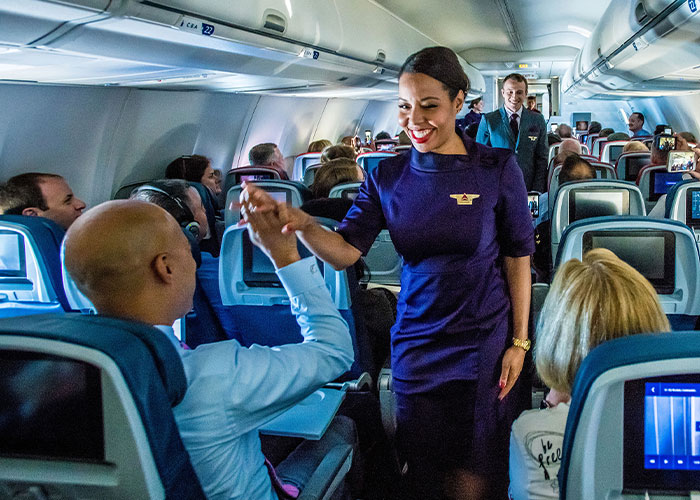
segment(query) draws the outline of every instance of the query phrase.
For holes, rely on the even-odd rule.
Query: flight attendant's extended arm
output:
[[[286,233],[296,231],[298,237],[311,252],[325,262],[329,263],[337,270],[342,270],[354,264],[361,256],[361,251],[345,241],[341,235],[327,230],[317,223],[313,217],[297,208],[289,207],[285,210],[286,223],[282,231]],[[248,200],[255,210],[278,210],[277,202],[264,191],[251,184],[246,184],[241,194],[241,200]]]
[[[522,257],[504,257],[505,273],[510,296],[513,321],[513,337],[523,340],[528,339],[528,327],[530,304],[531,282],[530,255]],[[503,399],[510,391],[521,373],[526,352],[520,347],[512,346],[505,351],[502,363],[502,370],[499,382],[501,389],[498,399]]]

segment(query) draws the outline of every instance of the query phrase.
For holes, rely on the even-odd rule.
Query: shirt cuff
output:
[[[302,294],[312,289],[320,287],[325,287],[325,282],[318,266],[318,262],[315,257],[308,257],[276,270],[276,272],[288,295],[292,297]]]

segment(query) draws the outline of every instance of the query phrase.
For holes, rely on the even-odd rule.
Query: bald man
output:
[[[353,349],[347,325],[334,306],[314,258],[299,259],[295,236],[282,234],[283,208],[276,212],[257,213],[245,210],[251,240],[271,259],[288,294],[304,339],[302,343],[271,348],[259,346],[244,348],[234,340],[203,345],[192,351],[180,345],[170,325],[190,310],[195,284],[195,266],[188,241],[175,219],[159,206],[136,200],[118,200],[104,203],[87,212],[72,225],[67,233],[65,247],[65,265],[81,291],[93,302],[99,313],[147,323],[155,326],[153,335],[166,335],[180,354],[189,385],[184,399],[173,411],[181,436],[208,499],[278,499],[262,455],[258,428],[320,387],[348,370],[353,360]],[[277,468],[288,486],[302,489],[311,472],[330,446],[354,441],[354,426],[337,417],[320,442],[314,442],[319,455],[311,457],[309,449],[302,450],[305,470],[293,454]]]

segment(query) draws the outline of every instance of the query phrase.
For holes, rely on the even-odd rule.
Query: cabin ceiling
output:
[[[396,0],[377,0],[375,1],[440,44],[450,47],[485,75],[504,76],[514,70],[526,73],[534,79],[550,78],[564,74],[607,8],[611,0],[588,0],[584,2],[564,2],[560,0],[496,0],[489,2],[474,0],[442,0],[435,2]],[[518,63],[529,63],[528,69],[518,69]]]

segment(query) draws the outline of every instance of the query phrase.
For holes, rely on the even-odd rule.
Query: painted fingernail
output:
[[[506,386],[506,382],[501,380],[500,382],[499,380],[499,388],[502,389]]]

